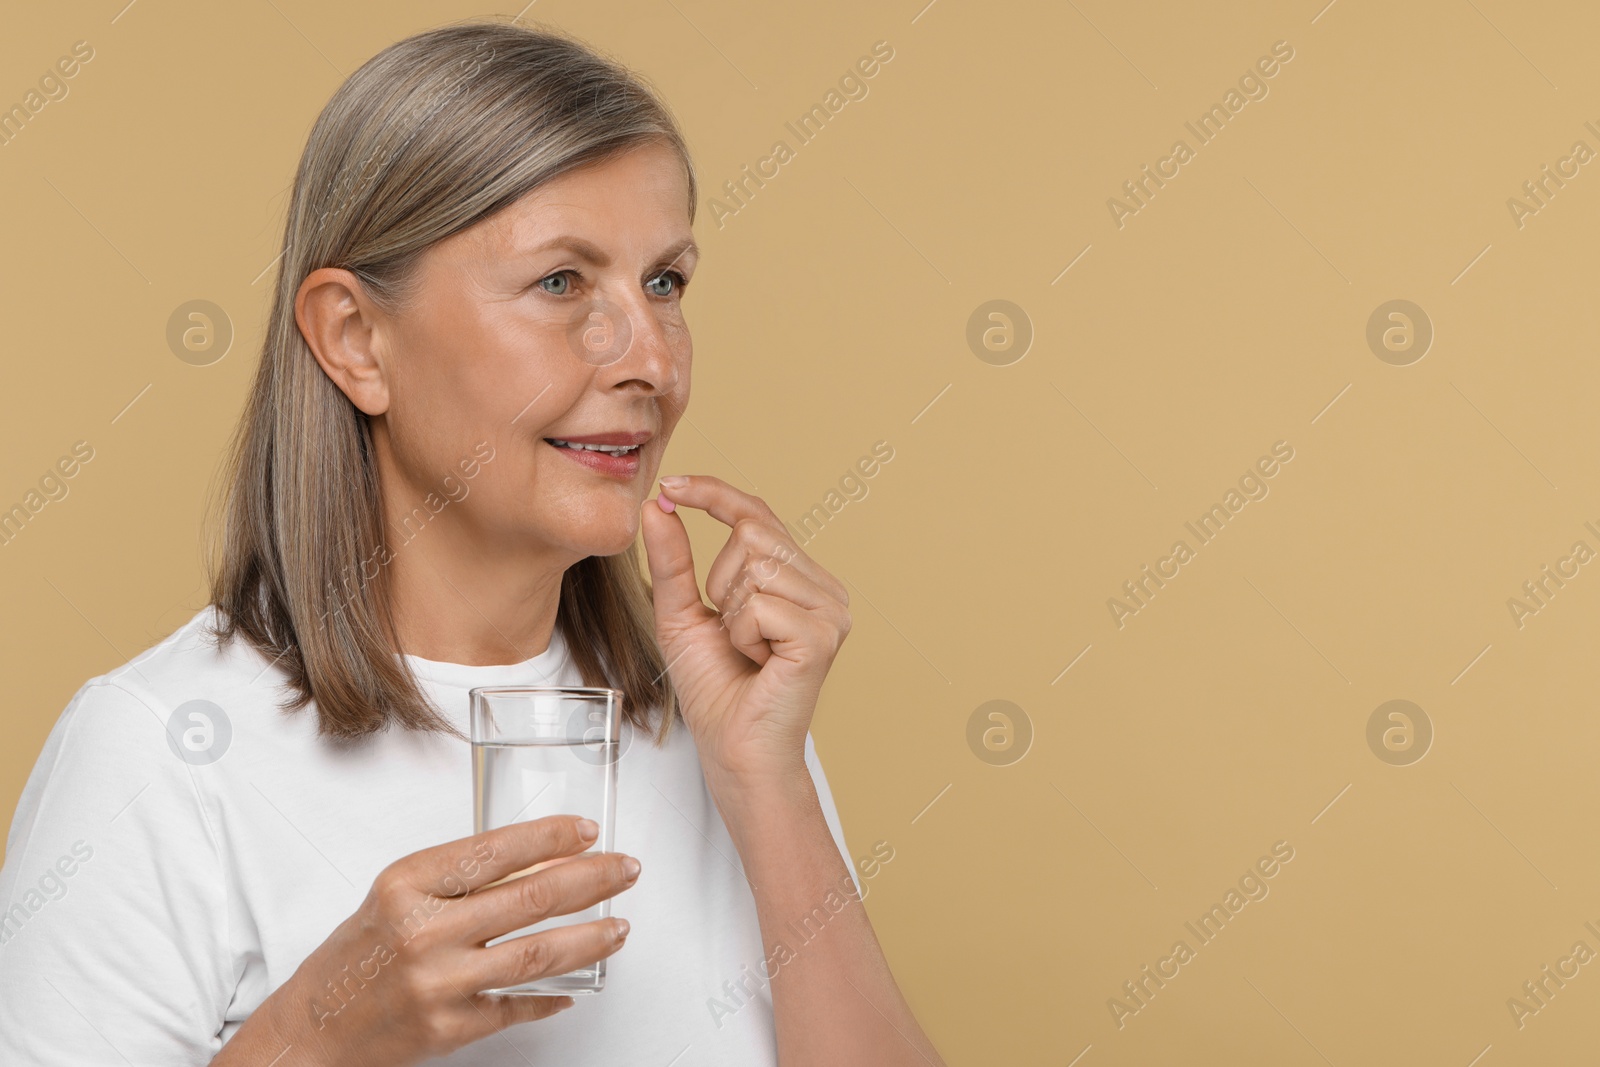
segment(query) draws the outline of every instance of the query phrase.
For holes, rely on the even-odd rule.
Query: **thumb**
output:
[[[686,528],[678,514],[663,512],[654,498],[642,504],[642,532],[652,584],[652,593],[658,632],[664,635],[673,629],[690,624],[706,616],[711,610],[703,604],[696,580],[691,546]]]

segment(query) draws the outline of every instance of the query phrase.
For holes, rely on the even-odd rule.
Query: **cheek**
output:
[[[687,402],[689,393],[693,354],[693,345],[691,333],[687,324],[679,316],[663,321],[663,332],[673,356],[674,363],[677,371],[677,381],[672,393],[673,398],[681,405]]]
[[[391,391],[391,406],[385,417],[386,432],[395,460],[407,479],[417,484],[431,481],[454,460],[449,447],[447,401],[436,392],[413,392],[396,389]]]
[[[443,387],[450,391],[454,416],[465,424],[481,426],[484,433],[493,433],[506,440],[533,435],[543,425],[559,417],[582,395],[594,371],[572,353],[564,321],[534,324],[528,323],[489,334],[467,362],[454,370],[454,379]]]
[[[692,338],[690,330],[681,313],[676,311],[668,314],[663,314],[659,320],[663,335],[675,359],[681,364],[686,364],[692,357]]]

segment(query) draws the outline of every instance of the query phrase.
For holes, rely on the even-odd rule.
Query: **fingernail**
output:
[[[630,925],[626,919],[615,919],[616,923],[616,935],[619,939],[624,937],[629,933]]]
[[[670,513],[675,510],[676,504],[670,500],[664,497],[659,496],[655,499],[660,509],[664,512]]]
[[[596,822],[587,818],[580,818],[577,823],[577,829],[580,837],[585,840],[591,840],[597,837],[599,828]]]
[[[641,869],[641,864],[636,858],[629,856],[621,863],[626,876],[631,879],[637,877]]]
[[[563,997],[556,1005],[554,1009],[557,1012],[565,1010],[574,1006],[575,1000],[569,997]]]
[[[663,476],[658,479],[661,485],[668,488],[683,488],[687,483],[689,479],[685,476]]]

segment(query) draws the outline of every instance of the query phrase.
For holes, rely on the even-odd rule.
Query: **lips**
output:
[[[649,431],[617,431],[605,433],[582,435],[557,434],[546,438],[547,441],[562,441],[573,444],[618,446],[623,447],[642,445],[654,435]]]
[[[550,437],[543,439],[546,443],[572,460],[595,472],[628,480],[638,472],[642,447],[653,435],[648,431],[616,431],[606,433]]]

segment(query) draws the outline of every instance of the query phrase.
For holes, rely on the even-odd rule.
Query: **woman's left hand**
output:
[[[706,771],[739,783],[753,783],[774,774],[804,774],[804,742],[825,676],[851,626],[847,590],[841,582],[799,549],[767,503],[711,475],[696,475],[679,488],[662,487],[662,496],[673,504],[702,510],[731,528],[731,535],[707,573],[706,590],[714,608],[701,601],[688,534],[680,515],[662,511],[655,499],[643,504],[643,533],[652,580],[657,638]]]

